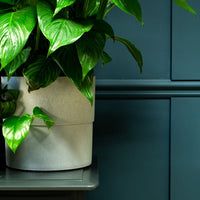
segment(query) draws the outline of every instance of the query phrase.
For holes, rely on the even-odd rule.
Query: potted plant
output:
[[[140,52],[133,43],[123,38],[116,36],[110,24],[105,21],[106,15],[111,12],[113,7],[117,7],[126,13],[135,16],[138,21],[142,24],[142,14],[140,5],[138,0],[18,0],[0,0],[0,70],[2,77],[0,103],[0,117],[4,118],[3,127],[3,133],[6,143],[6,150],[7,164],[9,167],[26,170],[45,170],[45,171],[74,169],[87,166],[91,164],[92,154],[92,127],[94,119],[94,99],[95,89],[94,68],[99,61],[105,64],[111,61],[111,57],[103,50],[108,39],[119,42],[127,47],[139,66],[140,71],[142,71],[143,60]],[[184,7],[189,6],[186,1],[180,0],[176,1]]]

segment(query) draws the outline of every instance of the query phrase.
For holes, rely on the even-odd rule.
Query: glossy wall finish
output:
[[[131,17],[123,15],[116,8],[113,14],[109,16],[109,20],[114,23],[116,33],[125,36],[136,43],[143,53],[145,65],[143,75],[138,74],[134,63],[129,55],[123,47],[110,43],[106,49],[113,57],[113,62],[102,69],[100,68],[96,71],[99,82],[97,86],[97,97],[94,150],[99,159],[100,175],[100,185],[98,189],[88,194],[88,199],[93,200],[107,199],[112,200],[127,200],[131,199],[142,200],[189,200],[196,200],[200,199],[199,185],[200,181],[200,70],[200,15],[194,16],[173,5],[168,1],[153,1],[143,0],[145,27],[141,28]],[[193,0],[192,4],[199,12],[200,6],[198,0]]]

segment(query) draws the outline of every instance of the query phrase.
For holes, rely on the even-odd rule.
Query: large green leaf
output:
[[[37,60],[30,65],[29,65],[27,69],[25,69],[23,74],[29,87],[29,91],[37,90],[37,89],[46,87],[56,80],[58,77],[60,73],[60,69],[58,65],[50,58],[46,59],[46,57],[42,56],[40,56]]]
[[[0,70],[4,68],[7,65],[21,52],[27,41],[31,32],[32,32],[36,22],[35,12],[34,8],[29,7],[22,10],[1,15],[0,18],[0,54],[1,68]]]
[[[192,14],[196,14],[196,11],[189,5],[188,0],[174,0],[177,5],[181,7],[187,11],[191,12]]]
[[[3,135],[7,144],[11,150],[15,153],[17,149],[25,139],[29,133],[31,123],[32,123],[33,118],[32,116],[27,114],[21,117],[14,116],[6,119],[3,123]]]
[[[104,34],[102,34],[94,32],[89,32],[91,33],[86,34],[76,43],[79,60],[82,67],[83,73],[83,80],[89,72],[93,69],[98,62],[101,57],[105,45],[106,39],[106,38]]]
[[[113,3],[123,11],[127,13],[135,16],[139,22],[143,23],[142,16],[142,12],[140,4],[138,0],[112,0]]]
[[[51,118],[38,107],[35,107],[33,110],[33,115],[26,114],[20,117],[21,116],[15,116],[7,118],[3,123],[3,135],[5,139],[7,144],[14,154],[18,148],[26,138],[28,136],[33,120],[36,118],[42,119],[49,129],[52,125],[53,127],[54,122]]]
[[[36,107],[33,109],[33,114],[34,118],[38,118],[44,121],[44,122],[48,128],[50,128],[54,125],[54,121],[45,113],[40,109],[42,108]]]
[[[61,10],[66,7],[71,5],[77,0],[57,0],[57,4],[54,14],[55,15]]]
[[[39,2],[37,7],[39,24],[41,30],[45,37],[49,40],[50,44],[48,55],[52,54],[55,51],[59,48],[63,46],[65,46],[75,42],[76,41],[86,32],[90,31],[92,27],[92,23],[79,23],[69,20],[61,19],[53,20],[52,15],[53,17],[53,13],[50,6],[48,4],[41,2]]]
[[[94,77],[92,72],[91,72],[86,76],[84,80],[82,80],[82,68],[80,64],[75,45],[68,45],[70,46],[63,47],[55,54],[54,55],[54,59],[58,62],[60,67],[66,76],[70,78],[74,83],[79,90],[90,102],[92,104],[94,100],[93,83],[93,81]]]
[[[141,52],[137,49],[135,45],[126,39],[119,37],[115,36],[115,40],[121,43],[126,46],[129,51],[136,61],[138,65],[140,72],[142,72],[143,66],[143,60]]]
[[[20,66],[26,62],[30,54],[31,48],[27,48],[23,50],[14,58],[14,60],[12,61],[4,68],[8,77],[10,78],[16,71]]]

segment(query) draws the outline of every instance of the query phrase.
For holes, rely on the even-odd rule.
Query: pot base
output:
[[[92,124],[81,125],[55,126],[49,129],[45,128],[47,127],[33,126],[30,133],[24,142],[19,148],[15,154],[6,146],[6,160],[7,166],[11,168],[29,171],[60,171],[76,169],[81,168],[88,166],[92,163]]]

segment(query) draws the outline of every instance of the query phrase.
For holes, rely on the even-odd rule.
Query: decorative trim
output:
[[[200,97],[200,81],[182,81],[160,80],[108,80],[104,80],[100,79],[102,80],[97,80],[96,89],[97,87],[97,99],[121,99],[144,98],[153,98],[164,99],[174,97]]]

